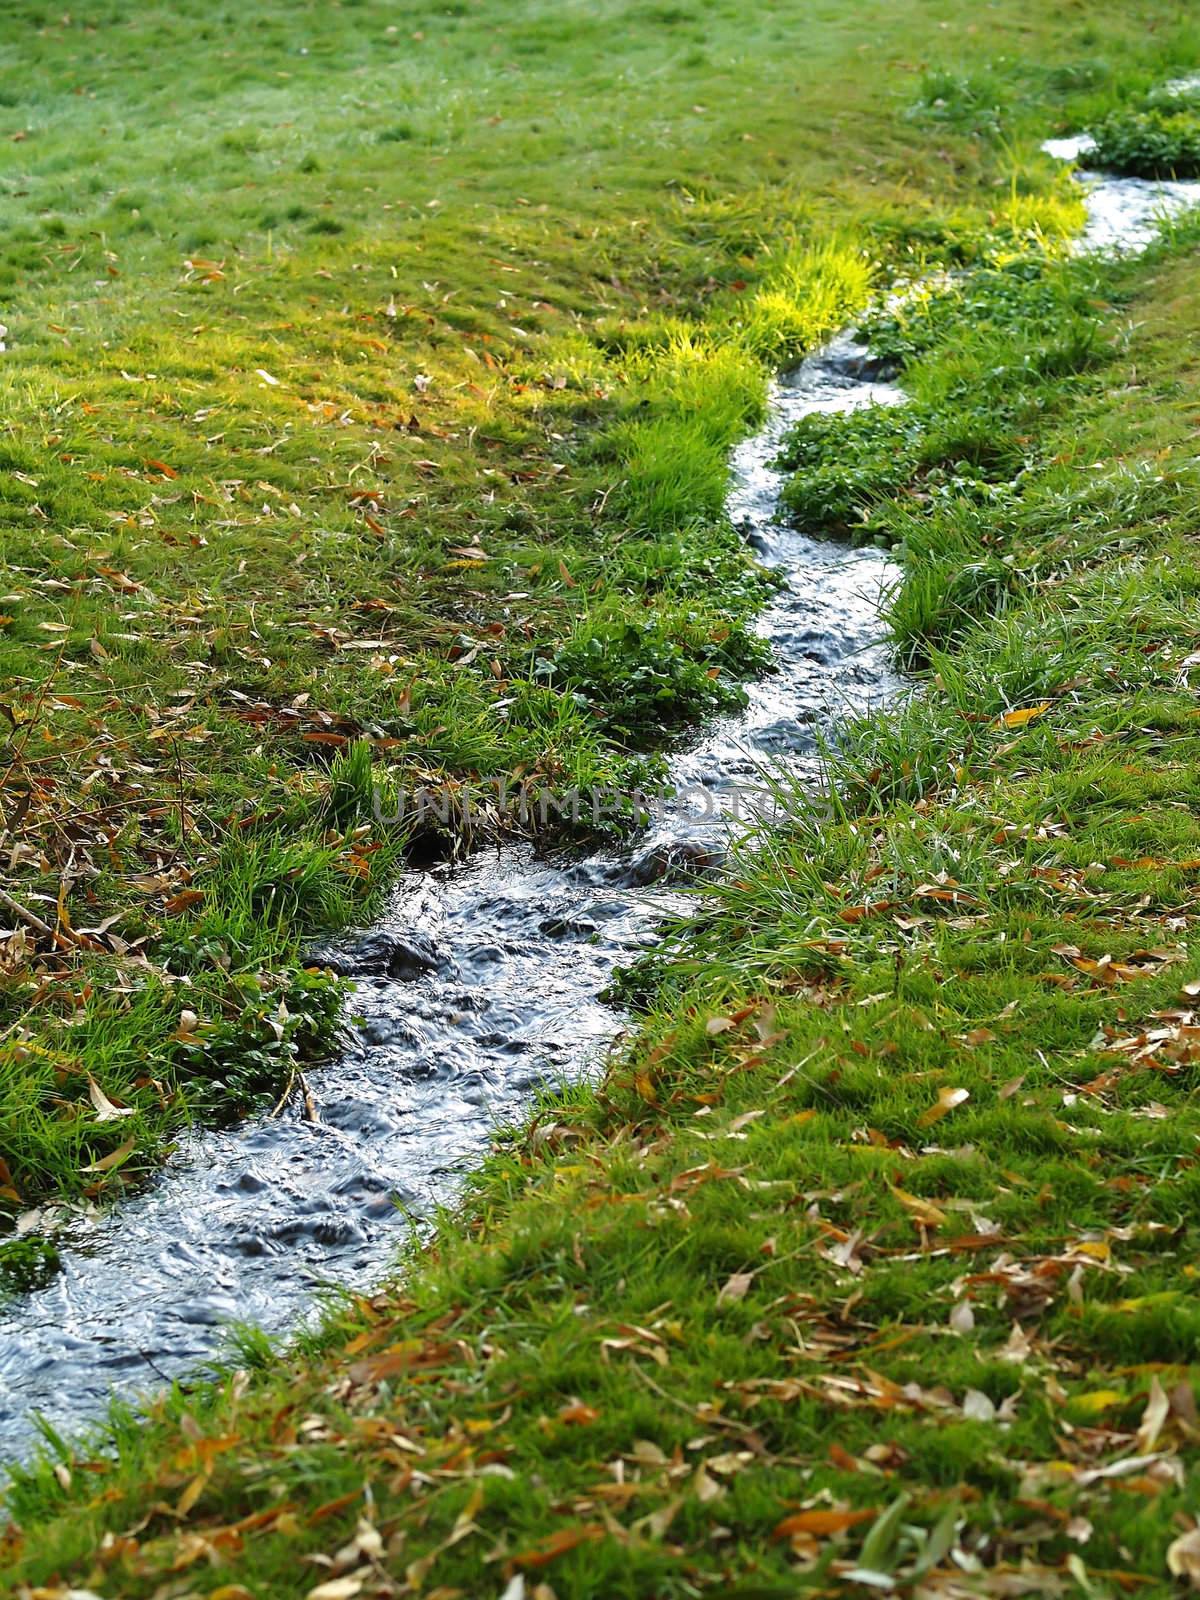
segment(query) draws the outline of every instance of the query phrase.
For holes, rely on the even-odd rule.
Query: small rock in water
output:
[[[636,857],[630,864],[622,880],[633,887],[645,887],[658,882],[680,881],[723,865],[724,853],[710,845],[688,840],[678,840],[658,843]]]
[[[417,932],[401,934],[379,930],[362,936],[353,942],[338,946],[317,946],[309,950],[306,957],[312,964],[326,967],[342,977],[381,975],[400,981],[410,981],[439,968],[441,959],[433,942],[427,935]]]
[[[889,382],[897,376],[900,370],[898,362],[894,358],[873,354],[867,346],[853,342],[843,346],[839,346],[830,352],[830,362],[852,379],[873,382]]]

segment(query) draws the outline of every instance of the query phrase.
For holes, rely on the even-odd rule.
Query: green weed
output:
[[[1085,157],[1085,165],[1129,176],[1152,178],[1188,178],[1200,175],[1200,118],[1193,109],[1179,110],[1152,108],[1144,111],[1128,110],[1113,111],[1093,128],[1094,147]]]

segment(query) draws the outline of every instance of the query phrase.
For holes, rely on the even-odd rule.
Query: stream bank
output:
[[[349,1048],[310,1078],[314,1116],[298,1095],[282,1114],[184,1140],[165,1172],[142,1193],[62,1242],[61,1269],[46,1287],[0,1307],[0,1451],[20,1455],[36,1439],[35,1412],[61,1430],[102,1416],[111,1396],[131,1398],[163,1381],[188,1377],[222,1349],[230,1320],[282,1334],[311,1312],[323,1285],[367,1289],[384,1276],[409,1228],[452,1199],[496,1126],[520,1120],[538,1091],[593,1072],[625,1019],[601,999],[615,971],[652,945],[661,918],[687,904],[665,879],[686,877],[689,858],[716,858],[737,817],[765,801],[764,774],[774,768],[818,775],[818,742],[840,719],[882,704],[900,690],[879,637],[878,601],[896,574],[886,554],[798,535],[774,522],[781,479],[771,464],[784,433],[802,416],[901,400],[849,336],[842,336],[773,385],[767,424],[735,450],[729,512],[759,555],[784,581],[758,625],[773,649],[777,671],[748,687],[748,705],[672,761],[670,783],[680,800],[625,850],[552,858],[516,845],[404,877],[374,933],[342,945],[338,964],[356,977]],[[423,957],[400,978],[387,976],[387,952],[416,938]]]
[[[759,797],[771,768],[817,782],[819,741],[840,720],[893,700],[902,690],[880,639],[878,600],[898,575],[887,554],[799,534],[775,522],[782,480],[773,463],[787,430],[804,417],[904,399],[848,333],[836,338],[773,386],[767,423],[734,452],[729,516],[784,583],[759,623],[778,670],[749,687],[748,705],[672,762],[671,783],[682,800],[627,849],[549,859],[519,845],[405,877],[375,933],[341,946],[343,969],[357,976],[350,1044],[336,1062],[312,1075],[312,1104],[297,1096],[283,1115],[188,1139],[150,1189],[64,1242],[61,1270],[47,1286],[0,1309],[0,1449],[20,1456],[37,1437],[35,1413],[59,1429],[102,1417],[110,1397],[132,1398],[163,1381],[189,1377],[222,1349],[232,1320],[282,1334],[310,1315],[324,1286],[366,1290],[383,1277],[405,1232],[448,1202],[498,1126],[519,1121],[539,1091],[594,1073],[625,1019],[602,999],[616,970],[653,946],[661,919],[688,904],[669,880],[687,876],[689,861],[718,860],[741,803]],[[1138,250],[1151,238],[1161,214],[1195,204],[1200,185],[1086,176],[1088,220],[1081,249]],[[388,976],[387,949],[414,947],[422,954],[399,978]],[[1048,152],[1068,158],[1079,150],[1051,140]]]

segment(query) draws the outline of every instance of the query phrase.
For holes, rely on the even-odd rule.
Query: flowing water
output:
[[[330,954],[355,979],[348,1048],[310,1078],[314,1116],[297,1095],[281,1115],[190,1138],[155,1182],[120,1208],[77,1227],[62,1244],[62,1269],[45,1288],[8,1303],[0,1314],[0,1454],[21,1455],[35,1438],[34,1413],[68,1430],[101,1416],[111,1394],[131,1397],[200,1370],[221,1347],[232,1319],[281,1334],[311,1313],[322,1284],[364,1287],[382,1279],[411,1223],[452,1198],[496,1125],[518,1119],[540,1086],[592,1073],[624,1021],[601,997],[615,970],[652,945],[664,912],[681,903],[678,878],[718,858],[731,830],[734,798],[762,787],[764,763],[816,780],[818,736],[842,717],[886,702],[902,691],[879,637],[878,601],[896,574],[884,553],[809,538],[775,524],[781,479],[770,465],[785,429],[805,414],[902,400],[849,335],[844,334],[774,385],[766,426],[735,452],[729,511],[755,549],[784,581],[760,622],[779,670],[750,687],[747,707],[671,762],[681,799],[627,849],[549,858],[515,844],[404,878],[377,929]],[[1089,176],[1086,248],[1138,248],[1151,237],[1160,214],[1200,201],[1200,184],[1154,184]]]

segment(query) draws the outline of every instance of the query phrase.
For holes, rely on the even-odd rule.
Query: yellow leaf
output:
[[[135,1146],[135,1140],[131,1137],[101,1159],[86,1166],[83,1170],[87,1172],[102,1172],[110,1170],[124,1162],[133,1151]]]
[[[1051,702],[1042,702],[1035,706],[1014,710],[1003,714],[997,721],[995,725],[1007,728],[1016,728],[1023,727],[1041,716],[1051,708]]]
[[[897,1186],[892,1186],[891,1193],[904,1209],[922,1226],[937,1227],[945,1224],[948,1219],[946,1213],[930,1202],[905,1191]]]
[[[1121,1391],[1109,1389],[1103,1389],[1070,1396],[1068,1403],[1069,1410],[1074,1415],[1092,1416],[1099,1415],[1117,1406],[1125,1403],[1127,1396]]]
[[[194,1478],[182,1492],[176,1505],[176,1514],[182,1518],[187,1516],[199,1500],[209,1480],[209,1475],[206,1471]]]

